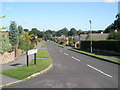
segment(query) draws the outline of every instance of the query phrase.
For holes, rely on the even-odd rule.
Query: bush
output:
[[[64,40],[60,40],[60,44],[65,44],[66,41]]]
[[[34,47],[31,46],[31,41],[29,39],[20,37],[19,40],[19,44],[18,48],[24,50],[25,51],[30,49]]]
[[[42,38],[37,38],[37,41],[40,42],[42,41]]]
[[[108,39],[120,40],[120,31],[116,32],[114,31],[109,34]]]
[[[0,53],[3,53],[7,51],[12,51],[13,50],[12,47],[11,43],[9,42],[9,38],[7,36],[3,35],[0,34]]]
[[[74,47],[75,45],[73,41],[70,41],[69,44],[70,46]]]
[[[93,49],[98,50],[102,50],[113,51],[120,52],[120,41],[92,41],[92,45]],[[81,49],[88,50],[90,50],[90,41],[81,41]]]

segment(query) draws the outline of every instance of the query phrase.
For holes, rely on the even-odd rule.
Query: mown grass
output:
[[[41,48],[46,48],[46,44],[43,42],[41,46]]]
[[[120,59],[113,59],[108,56],[100,55],[93,53],[91,53],[79,50],[73,49],[68,49],[71,50],[82,53],[93,56],[106,59],[107,60],[109,60],[115,62],[120,63]]]
[[[48,50],[46,49],[39,49],[37,54],[36,57],[39,58],[49,58]]]
[[[37,72],[39,72],[43,70],[48,67],[51,63],[51,60],[48,53],[47,49],[40,49],[37,54],[39,57],[39,58],[48,57],[48,59],[36,59],[36,65],[34,65],[34,60],[31,61],[28,67],[26,66],[19,67],[11,69],[5,70],[1,72],[2,74],[10,77],[15,78],[21,80],[19,79],[23,79]]]
[[[48,67],[51,63],[52,62],[48,59],[38,59],[36,60],[37,64],[35,66],[33,62],[35,61],[33,59],[28,67],[27,66],[19,67],[15,68],[2,71],[2,74],[10,77],[15,78],[21,80],[19,79],[23,79],[35,73],[43,70]]]

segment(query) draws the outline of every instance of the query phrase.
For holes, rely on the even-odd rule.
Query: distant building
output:
[[[100,33],[102,34],[98,33],[100,34],[92,34],[92,40],[106,40],[108,36],[108,34]],[[75,37],[74,38],[74,39],[79,41],[79,39],[84,40],[90,40],[90,34],[83,34],[79,35],[82,37],[80,39],[79,36]]]

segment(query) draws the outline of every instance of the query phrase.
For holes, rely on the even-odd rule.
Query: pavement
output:
[[[26,55],[24,55],[17,58],[17,59],[9,63],[0,65],[1,69],[0,67],[0,71],[9,69],[19,67],[27,65],[26,64]],[[1,79],[0,86],[12,83],[13,82],[19,81],[17,79],[6,76],[2,74],[0,74]],[[34,55],[29,55],[29,63],[33,58],[34,60]],[[42,48],[40,48],[42,43],[41,43],[35,48],[40,49]]]
[[[62,48],[52,44],[51,42],[46,42],[47,48],[51,57],[53,61],[53,68],[46,73],[38,76],[37,77],[30,80],[13,85],[6,87],[8,88],[118,88],[118,71],[119,65],[101,60],[99,59],[88,56],[75,52],[69,50],[64,48]],[[113,89],[115,90],[117,89]]]

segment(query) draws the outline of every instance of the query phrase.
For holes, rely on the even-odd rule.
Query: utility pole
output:
[[[91,54],[92,52],[92,35],[91,26],[91,22],[92,24],[91,20],[89,20],[90,26],[90,44]]]

